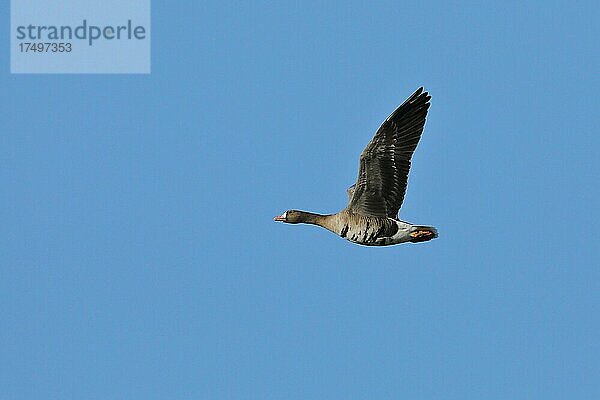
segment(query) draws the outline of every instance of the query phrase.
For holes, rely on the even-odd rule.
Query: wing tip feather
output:
[[[412,108],[414,107],[418,109],[421,108],[427,111],[430,105],[431,96],[429,92],[425,91],[423,86],[421,86],[399,106],[386,118],[385,122],[389,121],[396,117],[399,114],[405,111],[409,106]]]

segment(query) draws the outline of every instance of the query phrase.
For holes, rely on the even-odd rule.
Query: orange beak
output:
[[[285,218],[282,216],[276,216],[275,218],[274,216],[274,221],[276,221],[285,222]]]

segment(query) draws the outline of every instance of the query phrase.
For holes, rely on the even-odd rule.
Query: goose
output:
[[[428,241],[437,237],[437,229],[430,226],[415,225],[398,219],[398,213],[404,199],[412,156],[421,137],[430,103],[431,96],[421,86],[384,121],[360,156],[358,178],[356,183],[347,189],[348,199],[348,206],[338,213],[326,215],[296,210],[289,210],[273,219],[277,221],[292,224],[304,223],[316,225],[326,229],[353,243],[369,246],[386,246],[409,242],[415,243]]]

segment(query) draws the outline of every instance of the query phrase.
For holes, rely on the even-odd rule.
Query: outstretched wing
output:
[[[364,215],[396,218],[403,201],[407,185],[407,180],[412,156],[420,139],[430,105],[429,101],[431,97],[420,87],[385,120],[371,141],[361,153],[358,177],[347,210]]]

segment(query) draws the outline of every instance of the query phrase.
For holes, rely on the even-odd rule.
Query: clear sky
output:
[[[597,2],[415,2],[244,2],[153,2],[151,75],[9,75],[8,37],[1,41],[0,232],[0,399],[600,399],[599,149],[599,7]],[[291,208],[327,213],[346,207],[346,188],[356,180],[359,154],[383,119],[421,84],[432,94],[432,104],[421,143],[415,153],[402,219],[439,228],[440,237],[432,242],[377,248],[359,247],[316,227],[278,224],[271,217]],[[8,4],[2,4],[3,21],[8,21]]]

